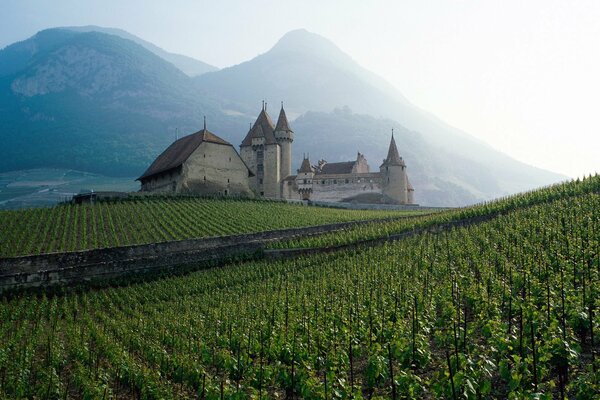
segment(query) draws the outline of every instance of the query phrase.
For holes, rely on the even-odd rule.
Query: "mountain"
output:
[[[49,29],[0,50],[0,172],[36,168],[68,168],[115,176],[137,176],[173,141],[177,128],[181,135],[197,131],[205,114],[210,129],[235,145],[239,144],[259,111],[261,99],[284,100],[295,134],[294,167],[300,164],[299,155],[307,151],[315,163],[319,157],[334,161],[355,159],[357,150],[365,153],[375,171],[389,144],[390,128],[394,127],[401,152],[405,156],[418,202],[430,205],[462,205],[536,187],[560,180],[564,177],[520,163],[414,106],[389,83],[360,66],[328,40],[303,30],[289,32],[269,51],[239,65],[190,78],[149,44],[122,31],[95,27]],[[279,107],[270,103],[268,110],[275,116]]]
[[[14,44],[0,51],[0,135],[3,145],[0,149],[0,167],[1,171],[46,167],[63,167],[113,175],[130,176],[141,172],[148,163],[174,139],[176,126],[186,133],[200,126],[202,115],[220,115],[218,104],[205,97],[200,98],[190,84],[190,78],[174,66],[138,44],[114,35],[96,32],[78,32],[62,29],[51,29],[40,32],[28,40]]]
[[[216,98],[220,97],[231,113],[252,114],[262,99],[277,100],[284,99],[288,115],[300,115],[309,111],[329,112],[334,109],[346,106],[357,112],[391,119],[398,122],[409,130],[419,132],[422,140],[432,147],[444,149],[456,167],[456,174],[451,177],[438,177],[449,183],[465,188],[479,199],[491,198],[562,180],[566,177],[527,165],[493,149],[488,145],[461,131],[448,125],[434,116],[413,105],[397,90],[383,79],[363,68],[330,41],[306,30],[295,30],[284,35],[271,50],[243,63],[194,78],[202,93]],[[332,126],[326,133],[327,137],[342,146],[347,144],[347,129]],[[378,152],[383,153],[389,134],[389,126],[385,129],[372,133],[371,138],[382,145]],[[419,161],[436,163],[436,155],[428,153]],[[313,148],[322,148],[318,141],[312,144]],[[470,171],[474,167],[478,167],[476,172]]]
[[[90,26],[65,27],[65,29],[77,32],[98,32],[110,34],[118,36],[124,39],[130,40],[138,44],[165,60],[171,63],[187,75],[192,77],[201,75],[205,73],[219,70],[216,67],[201,61],[184,55],[168,52],[161,48],[126,31],[115,28],[111,28],[89,25]]]

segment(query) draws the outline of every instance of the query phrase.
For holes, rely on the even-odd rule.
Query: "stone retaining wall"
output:
[[[111,248],[8,258],[0,258],[0,293],[8,290],[35,287],[69,284],[100,278],[108,278],[140,273],[163,270],[167,271],[208,261],[221,260],[233,257],[262,253],[266,243],[271,241],[290,239],[295,237],[321,234],[341,230],[349,227],[374,222],[369,220],[270,231],[230,236],[195,239]]]

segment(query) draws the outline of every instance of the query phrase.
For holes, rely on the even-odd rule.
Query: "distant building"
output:
[[[305,156],[297,175],[289,176],[282,181],[282,194],[284,198],[334,202],[340,201],[366,203],[413,204],[414,200],[413,194],[414,190],[408,179],[406,171],[406,165],[399,155],[393,134],[386,157],[377,172],[371,172],[365,156],[359,152],[355,161],[329,163],[321,159],[316,166],[312,166],[309,159]]]
[[[305,156],[296,176],[291,174],[292,146],[294,135],[282,104],[277,123],[274,124],[264,106],[241,143],[239,156],[231,144],[205,129],[177,140],[158,157],[140,178],[143,191],[193,192],[203,194],[258,196],[277,199],[290,199],[324,201],[350,201],[368,203],[413,204],[413,189],[408,179],[405,162],[400,156],[392,133],[388,154],[379,168],[379,172],[371,172],[365,156],[359,152],[355,161],[332,163],[321,160],[315,165],[311,165],[309,158]]]
[[[206,194],[253,196],[253,193],[249,186],[249,179],[254,175],[242,160],[233,145],[207,130],[205,125],[203,130],[184,137],[171,144],[150,166],[138,179],[141,183],[141,191],[156,192],[176,192]]]

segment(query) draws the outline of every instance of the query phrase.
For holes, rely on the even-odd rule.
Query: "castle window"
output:
[[[336,184],[337,184],[337,180],[333,180],[333,183]]]
[[[260,194],[262,196],[264,196],[264,192],[261,191]]]
[[[258,164],[257,167],[257,172],[262,172],[264,171],[264,167],[263,164]]]
[[[225,190],[224,193],[224,195],[228,195],[228,190]]]
[[[231,162],[231,157],[229,157],[229,162]]]
[[[257,157],[260,159],[264,158],[264,152],[262,150],[258,150],[260,151],[257,151]]]
[[[347,178],[345,181],[346,184],[350,182],[349,181]]]
[[[308,182],[307,178],[306,180],[305,178],[303,181],[304,184],[307,184]]]
[[[325,180],[322,180],[321,183],[324,184],[325,184]]]
[[[203,158],[206,158],[206,154],[203,154]]]
[[[230,183],[230,179],[228,177],[227,182],[228,183]]]
[[[261,177],[259,180],[259,184],[263,184],[263,180]]]
[[[206,181],[206,176],[205,177],[204,175],[203,180]]]

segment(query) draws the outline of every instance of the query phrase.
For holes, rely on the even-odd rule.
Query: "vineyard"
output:
[[[220,236],[278,229],[399,216],[418,215],[421,211],[363,211],[301,206],[279,202],[166,197],[162,198],[143,198],[131,200],[99,203],[91,205],[61,205],[51,208],[29,209],[14,211],[0,211],[0,257],[101,248],[215,236]]]
[[[600,174],[585,179],[551,186],[546,188],[515,195],[505,198],[469,207],[407,218],[383,222],[379,221],[346,229],[342,232],[336,232],[313,236],[304,237],[271,243],[268,247],[276,249],[321,247],[345,245],[358,242],[387,237],[416,230],[434,227],[444,224],[461,224],[480,221],[538,204],[546,204],[555,200],[568,198],[593,193],[600,193]]]
[[[593,399],[600,397],[600,316],[600,230],[598,176],[584,180],[460,211],[475,216],[495,215],[489,220],[435,233],[425,232],[372,248],[303,257],[277,262],[252,261],[116,288],[67,292],[61,295],[23,295],[0,301],[0,398],[90,399],[129,398],[156,399],[197,398],[201,399],[292,398],[323,399],[477,398],[541,399],[564,398]]]

